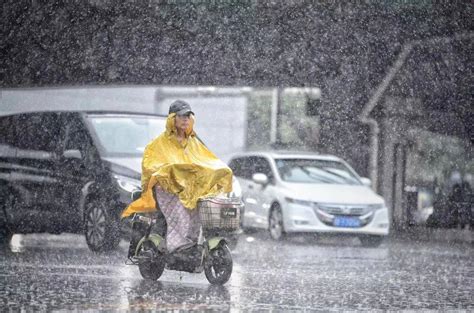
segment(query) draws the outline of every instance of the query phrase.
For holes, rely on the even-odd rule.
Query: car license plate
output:
[[[360,227],[360,221],[358,218],[350,217],[335,217],[334,222],[334,226],[339,227]]]
[[[221,211],[221,218],[232,218],[237,216],[237,209],[235,208],[222,208]]]

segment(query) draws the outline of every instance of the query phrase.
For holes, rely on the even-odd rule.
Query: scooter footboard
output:
[[[223,237],[212,237],[214,238],[210,238],[208,241],[209,250],[212,250],[218,247],[218,246],[221,242],[227,244],[227,240]]]
[[[154,246],[158,251],[162,251],[165,246],[164,238],[157,234],[151,234],[147,237],[143,237],[139,242],[137,245],[135,252],[135,256],[137,256],[141,248],[144,244],[150,244]]]

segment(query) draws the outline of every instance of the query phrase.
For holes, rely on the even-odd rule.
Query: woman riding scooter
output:
[[[230,192],[232,188],[232,171],[227,165],[216,157],[198,138],[193,130],[194,120],[194,114],[189,104],[181,100],[177,100],[171,104],[166,124],[166,130],[146,146],[142,162],[142,193],[140,198],[132,203],[122,214],[122,218],[131,220],[135,214],[152,216],[163,215],[167,225],[158,224],[154,226],[162,229],[157,231],[166,237],[166,248],[168,252],[182,250],[195,245],[199,235],[200,227],[200,219],[196,208],[198,199]],[[132,234],[128,257],[132,258],[139,240],[143,235],[143,229]]]

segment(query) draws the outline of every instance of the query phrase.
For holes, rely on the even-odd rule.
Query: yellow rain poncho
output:
[[[230,192],[232,188],[232,171],[225,163],[220,160],[197,138],[193,128],[194,120],[193,116],[186,134],[186,138],[182,144],[177,140],[175,124],[175,112],[167,117],[165,132],[148,144],[145,149],[142,164],[142,194],[140,198],[129,205],[122,214],[122,218],[127,217],[134,213],[152,212],[157,209],[153,195],[153,188],[157,183],[167,192],[177,195],[184,206],[189,209],[195,209],[199,198]]]

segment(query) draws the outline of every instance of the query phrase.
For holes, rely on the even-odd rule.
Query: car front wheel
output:
[[[13,234],[9,229],[5,227],[5,228],[0,230],[0,245],[8,245],[10,242],[13,235]],[[3,224],[2,227],[4,227]]]
[[[86,205],[85,216],[85,230],[86,242],[91,250],[97,252],[108,251],[117,248],[120,241],[120,229],[118,219],[113,213],[106,209],[106,206],[98,201],[91,201]]]
[[[0,196],[4,199],[3,203],[0,203],[0,245],[9,244],[13,234],[8,225],[7,208],[11,210],[11,209],[15,207],[15,196],[10,193],[5,192],[0,194]]]
[[[272,207],[269,218],[269,232],[272,239],[277,240],[283,240],[286,234],[284,229],[283,220],[283,216],[281,208],[278,204],[277,204]]]

